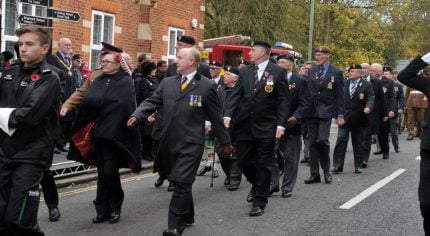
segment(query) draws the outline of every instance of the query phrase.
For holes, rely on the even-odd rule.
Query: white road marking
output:
[[[417,159],[415,160],[421,160],[421,157],[419,156],[415,158]]]
[[[346,210],[350,209],[371,195],[387,184],[400,175],[407,170],[405,169],[398,169],[398,170],[394,172],[390,175],[379,181],[362,192],[355,197],[350,200],[339,207],[341,209],[346,209]]]

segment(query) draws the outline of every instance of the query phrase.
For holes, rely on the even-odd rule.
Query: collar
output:
[[[267,59],[267,60],[257,65],[258,66],[258,70],[261,71],[261,70],[265,70],[269,62],[269,59]]]
[[[221,78],[220,76],[217,77],[212,80],[214,80],[216,84],[218,84]]]
[[[60,50],[58,50],[58,51],[64,60],[65,57],[67,57],[69,56],[65,54]]]
[[[25,73],[32,73],[35,71],[37,71],[37,73],[41,73],[44,74],[52,71],[47,63],[46,64],[45,60],[44,60],[36,64],[34,64],[28,67],[24,67],[24,63],[20,61],[19,64],[20,70]]]
[[[322,65],[323,69],[324,67],[324,72],[327,72],[330,65],[330,63],[328,62]]]
[[[183,76],[182,78],[185,77],[187,77],[187,82],[189,83],[194,77],[197,73],[197,70],[194,71],[188,74]]]

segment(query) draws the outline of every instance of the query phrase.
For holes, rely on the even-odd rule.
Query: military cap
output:
[[[222,64],[220,62],[216,61],[211,61],[213,62],[210,62],[209,66],[222,67]]]
[[[353,64],[348,68],[348,72],[353,69],[356,69],[361,70],[362,68],[363,67],[359,64]]]
[[[259,46],[270,49],[271,47],[272,46],[268,43],[264,41],[260,40],[255,40],[251,45],[252,47],[257,46]]]
[[[316,49],[315,48],[315,53],[319,52],[322,53],[327,54],[331,54],[331,50],[327,47],[326,46],[322,46],[320,47]]]
[[[281,60],[282,59],[288,60],[292,62],[294,62],[295,59],[293,55],[289,54],[282,54],[277,57],[277,61]]]
[[[181,35],[177,37],[177,41],[180,42],[186,43],[192,45],[196,45],[196,40],[191,36],[185,35]]]
[[[12,53],[8,51],[3,51],[2,53],[5,61],[7,61],[14,58],[14,57],[13,53]]]
[[[226,70],[226,71],[234,74],[238,76],[240,72],[238,68],[237,67],[233,67],[233,66],[229,68]]]
[[[109,52],[113,52],[122,53],[123,51],[123,49],[116,47],[110,44],[105,42],[101,42],[102,46],[102,51]]]
[[[387,71],[392,72],[392,68],[388,66],[384,66],[383,68],[383,72]]]
[[[78,54],[76,54],[72,56],[72,60],[80,60],[83,58]]]

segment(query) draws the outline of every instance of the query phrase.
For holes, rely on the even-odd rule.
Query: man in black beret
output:
[[[239,79],[231,94],[230,98],[226,105],[224,116],[224,123],[227,128],[232,127],[232,136],[236,143],[236,151],[238,164],[248,181],[253,185],[247,197],[247,201],[252,203],[252,208],[249,214],[251,216],[258,216],[262,215],[267,204],[270,191],[272,160],[274,155],[275,139],[280,139],[284,134],[289,112],[288,95],[288,84],[285,78],[285,70],[277,65],[269,62],[270,52],[270,44],[262,41],[254,41],[253,45],[249,54],[252,64],[241,69]]]
[[[368,116],[373,109],[375,96],[374,95],[373,87],[371,83],[362,78],[362,68],[360,64],[354,64],[349,67],[348,72],[348,79],[345,84],[345,111],[344,115],[345,125],[338,127],[338,135],[333,154],[333,164],[334,168],[332,171],[335,175],[343,172],[344,161],[349,139],[349,134],[351,134],[354,158],[355,173],[358,174],[362,173],[361,169],[364,153],[364,144],[368,123]]]
[[[196,45],[196,40],[191,36],[183,35],[177,37],[177,43],[175,48],[176,50],[176,54],[178,53],[180,49],[185,48],[195,47]],[[202,75],[210,79],[211,77],[209,66],[205,64],[201,63],[200,63],[197,69],[197,72]],[[167,70],[166,75],[166,77],[174,76],[178,74],[177,69],[176,62],[174,63],[170,63]]]

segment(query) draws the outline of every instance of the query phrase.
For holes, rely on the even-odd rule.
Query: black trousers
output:
[[[370,155],[371,151],[372,139],[372,129],[370,125],[366,128],[365,133],[363,145],[363,157],[362,161],[367,163],[369,160]]]
[[[399,126],[399,116],[397,116],[390,119],[390,134],[393,146],[396,148],[400,147],[399,146],[398,136]]]
[[[380,127],[379,133],[378,136],[378,140],[381,150],[383,154],[388,154],[389,152],[389,144],[388,139],[390,131],[390,120],[386,121],[388,122],[381,122],[379,127]]]
[[[264,209],[268,201],[268,197],[270,193],[271,173],[273,157],[274,156],[275,138],[271,139],[265,139],[249,141],[238,141],[236,154],[238,159],[238,165],[247,179],[253,186],[254,196],[253,206],[257,206]]]
[[[355,126],[348,123],[338,128],[338,135],[333,155],[333,167],[343,168],[344,164],[345,157],[346,151],[348,144],[349,138],[349,134],[351,134],[352,143],[354,156],[354,165],[355,169],[359,168],[363,160],[364,152],[364,144],[366,133],[366,127],[360,126]]]
[[[430,150],[421,149],[420,154],[421,158],[420,167],[420,180],[418,193],[419,197],[420,205],[421,212],[424,220],[423,223],[425,234],[426,236],[430,236]]]
[[[158,140],[154,139],[152,148],[154,155],[154,162],[153,171],[154,173],[158,172],[160,177],[160,178],[167,179],[169,178],[171,168],[170,167],[170,161],[169,156],[164,155],[160,155],[159,149],[160,144],[160,140]]]
[[[97,160],[97,171],[98,175],[97,190],[97,194],[95,202],[97,215],[106,216],[110,215],[112,212],[119,213],[121,212],[121,208],[124,198],[124,193],[121,185],[119,171],[120,165],[119,161],[120,153],[116,144],[108,140],[96,139],[95,144],[95,152]]]
[[[186,222],[194,218],[195,213],[194,208],[192,192],[192,183],[187,183],[175,182],[175,189],[172,196],[169,208],[168,219],[168,229],[177,229],[177,231],[182,232],[185,228]]]
[[[55,183],[53,174],[51,170],[47,169],[44,173],[43,177],[40,184],[41,184],[42,190],[44,197],[45,202],[48,208],[51,208],[58,207],[59,199],[58,194],[57,187]]]
[[[330,150],[330,145],[329,140],[331,124],[332,119],[309,118],[307,121],[308,133],[309,140],[310,144],[310,169],[311,175],[319,175],[319,168],[320,164],[325,174],[329,174],[330,160],[329,154]]]
[[[236,157],[228,157],[224,155],[223,151],[223,147],[217,143],[215,143],[215,150],[219,158],[220,163],[223,170],[226,175],[226,177],[232,181],[237,182],[235,183],[240,184],[241,178],[242,173],[240,171],[237,166],[237,161]]]
[[[40,198],[39,185],[44,174],[46,167],[37,165],[18,163],[8,163],[0,162],[0,235],[9,236],[33,236],[44,235],[38,225],[37,218]]]

